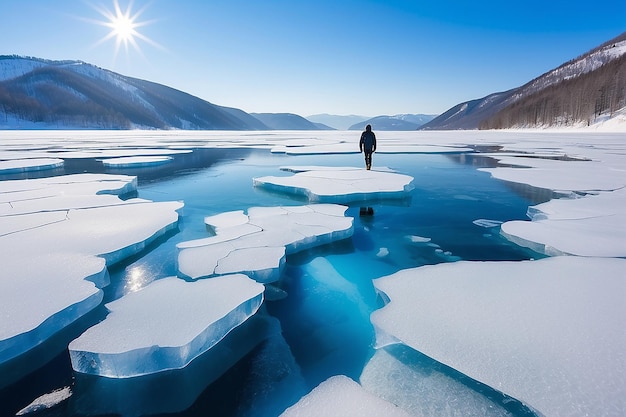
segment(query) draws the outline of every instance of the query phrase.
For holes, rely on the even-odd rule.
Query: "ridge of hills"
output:
[[[484,129],[565,127],[574,127],[589,126],[600,120],[620,116],[626,106],[626,31],[620,35],[542,75],[521,86],[507,91],[494,93],[481,98],[457,104],[420,128],[422,130]]]

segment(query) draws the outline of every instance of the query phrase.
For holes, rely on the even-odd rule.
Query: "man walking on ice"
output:
[[[367,170],[371,170],[372,157],[372,153],[376,152],[376,137],[374,133],[371,129],[371,125],[368,124],[365,131],[362,133],[359,144],[360,152],[364,152],[366,168]]]

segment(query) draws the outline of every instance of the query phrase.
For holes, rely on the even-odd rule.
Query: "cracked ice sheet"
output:
[[[379,331],[381,340],[391,335],[410,347],[530,406],[546,416],[605,416],[626,415],[626,398],[623,394],[626,386],[626,303],[625,259],[585,258],[564,256],[535,261],[513,262],[460,262],[405,270],[374,281],[375,286],[391,300],[385,307],[372,313],[372,321]]]
[[[575,199],[558,199],[531,207],[527,210],[532,221],[512,221],[504,223],[501,227],[501,234],[514,243],[551,256],[565,254],[584,256],[613,257],[626,257],[626,188],[614,191],[590,195]]]
[[[528,214],[532,221],[514,221],[504,223],[501,228],[503,236],[515,243],[549,255],[573,254],[583,256],[626,257],[626,162],[623,144],[604,144],[599,141],[594,146],[586,145],[572,146],[555,146],[553,152],[573,158],[587,160],[557,160],[537,158],[490,155],[503,163],[521,165],[528,168],[516,168],[500,167],[481,170],[490,172],[496,178],[562,192],[569,192],[570,198],[561,198],[529,208]],[[582,197],[575,193],[588,193]]]
[[[183,368],[195,358],[215,345],[233,329],[243,323],[257,311],[263,301],[264,286],[240,274],[190,282],[174,277],[157,280],[137,292],[129,294],[106,305],[110,313],[105,320],[90,328],[68,345],[73,369],[78,372],[116,378],[126,378],[154,373],[166,370]]]
[[[177,202],[155,203],[137,199],[123,201],[114,195],[101,193],[126,193],[136,188],[136,177],[81,174],[36,180],[0,181],[0,197],[3,203],[0,214],[0,306],[0,363],[7,361],[35,347],[100,304],[102,297],[101,289],[108,284],[107,261],[113,263],[142,249],[145,245],[177,224],[177,211],[183,204]]]
[[[370,416],[375,417],[385,416],[392,417],[407,417],[411,415],[400,408],[368,392],[357,383],[346,376],[338,375],[330,378],[323,382],[294,405],[290,407],[282,413],[280,417],[316,417],[320,416],[331,417],[355,416],[366,417]]]
[[[580,191],[584,192],[605,190],[609,191],[618,189],[626,186],[626,177],[618,172],[615,168],[603,161],[589,161],[585,160],[569,161],[524,157],[500,157],[490,154],[502,164],[509,164],[518,166],[518,168],[505,167],[491,168],[481,168],[480,171],[490,172],[493,177],[503,180],[527,184],[532,186],[549,189],[556,191]]]
[[[204,277],[241,272],[260,282],[267,283],[277,281],[285,261],[285,255],[351,237],[353,233],[353,219],[344,215],[348,207],[329,204],[276,207],[251,207],[247,215],[240,211],[227,212],[205,218],[205,223],[214,229],[216,235],[208,238],[178,243],[178,267],[180,275],[194,279]]]
[[[408,197],[413,189],[413,177],[407,175],[391,172],[386,169],[380,171],[376,169],[370,170],[342,167],[335,169],[328,167],[305,167],[299,168],[290,166],[289,171],[298,171],[294,175],[282,177],[269,176],[252,179],[254,186],[290,194],[307,197],[311,202],[343,203],[371,199],[382,199],[386,198],[399,199]]]

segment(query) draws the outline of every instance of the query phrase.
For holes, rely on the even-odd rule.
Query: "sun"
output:
[[[134,37],[139,33],[135,29],[136,25],[132,18],[127,15],[120,14],[115,17],[110,23],[110,27],[112,28],[112,32],[116,37],[118,43],[125,42],[133,41]]]
[[[93,6],[106,20],[104,21],[94,21],[98,24],[109,28],[110,32],[96,43],[97,46],[115,37],[115,56],[119,53],[120,48],[123,44],[126,53],[128,53],[130,44],[140,54],[142,53],[137,40],[139,39],[148,43],[154,46],[161,47],[150,39],[139,32],[137,29],[151,23],[147,21],[139,21],[139,18],[146,8],[144,7],[135,12],[132,11],[133,3],[131,0],[124,11],[117,0],[113,0],[113,11],[101,6]]]

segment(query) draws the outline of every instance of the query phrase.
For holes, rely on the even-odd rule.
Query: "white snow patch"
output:
[[[321,416],[334,417],[356,416],[363,417],[377,417],[384,416],[388,417],[403,416],[409,417],[408,413],[394,405],[366,391],[356,382],[345,376],[340,375],[329,378],[295,404],[283,412],[280,417],[317,417]]]
[[[372,321],[379,331],[392,335],[410,347],[530,406],[547,416],[604,416],[625,414],[624,379],[626,372],[626,333],[624,329],[626,282],[624,275],[626,259],[583,258],[567,256],[520,262],[458,262],[405,270],[374,281],[375,288],[384,292],[391,302],[371,315]]]

